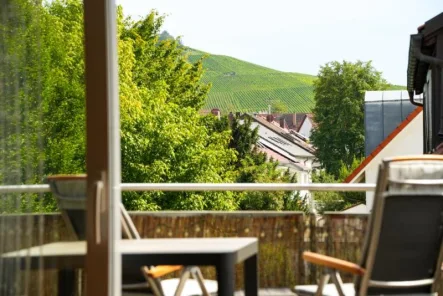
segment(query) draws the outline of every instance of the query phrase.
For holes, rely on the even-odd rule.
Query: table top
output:
[[[149,261],[153,264],[166,264],[173,261],[177,264],[183,264],[189,260],[193,260],[198,257],[203,258],[198,262],[203,262],[205,257],[211,256],[230,255],[236,263],[240,262],[257,253],[258,251],[258,242],[257,238],[161,238],[157,239],[121,240],[117,242],[117,251],[122,254],[123,261],[134,261],[134,259],[141,259]],[[42,259],[47,262],[45,266],[60,267],[74,267],[78,268],[83,267],[85,259],[86,249],[86,241],[73,241],[69,242],[57,242],[6,253],[2,255],[2,259],[23,259],[27,258],[36,259]],[[151,261],[163,262],[165,263],[155,263]]]

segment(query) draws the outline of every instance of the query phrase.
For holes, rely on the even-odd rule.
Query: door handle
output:
[[[102,208],[101,210],[102,204],[103,194],[104,190],[104,186],[103,181],[97,181],[96,183],[95,210],[95,231],[96,243],[99,244],[101,243],[101,216]]]

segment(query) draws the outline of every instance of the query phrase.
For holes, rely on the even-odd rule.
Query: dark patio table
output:
[[[138,269],[144,265],[205,265],[216,266],[219,296],[233,296],[235,287],[235,265],[244,261],[244,270],[245,296],[258,296],[257,262],[258,242],[256,238],[192,238],[180,239],[172,238],[170,239],[156,239],[122,240],[117,243],[117,251],[122,254],[122,266],[123,270],[134,268]],[[75,241],[73,242],[62,242],[52,243],[3,254],[2,258],[6,264],[9,258],[16,263],[19,259],[21,268],[25,268],[28,263],[32,269],[41,268],[42,262],[44,269],[59,269],[59,295],[71,295],[75,285],[74,269],[85,267],[86,241]]]

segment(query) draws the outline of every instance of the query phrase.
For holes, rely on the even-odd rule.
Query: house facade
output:
[[[355,183],[362,182],[375,183],[379,165],[384,158],[388,157],[406,155],[429,154],[434,153],[443,154],[443,61],[443,12],[419,26],[417,33],[410,36],[409,56],[407,74],[407,91],[408,99],[415,109],[386,137],[380,134],[382,131],[379,126],[369,124],[370,130],[374,135],[368,135],[366,130],[366,138],[372,137],[373,143],[366,147],[366,158],[358,168],[352,172],[344,182]],[[373,192],[366,192],[366,206],[369,212],[373,203]],[[365,121],[376,122],[365,113]],[[385,138],[381,142],[375,135]],[[400,104],[398,111],[403,109]],[[400,100],[403,101],[403,93]],[[369,110],[365,105],[365,111]]]
[[[380,143],[390,135],[390,134],[418,107],[410,103],[408,91],[392,90],[387,91],[365,91],[364,108],[364,120],[365,142],[365,157],[368,157]],[[415,96],[414,100],[418,102],[422,102],[422,96]]]
[[[380,163],[384,158],[398,156],[413,155],[422,154],[423,148],[423,144],[422,140],[423,136],[423,107],[416,107],[413,112],[408,115],[406,119],[399,124],[365,159],[344,181],[346,183],[365,183],[372,184],[377,183],[377,176]],[[374,194],[372,191],[366,191],[366,208],[368,213],[372,209]],[[362,206],[358,209],[361,211]]]
[[[305,137],[309,139],[311,135],[313,128],[315,128],[315,123],[313,119],[313,114],[308,113],[307,115],[306,113],[301,124],[298,130],[298,133]]]
[[[410,36],[409,56],[407,74],[407,88],[411,102],[423,108],[423,153],[427,154],[432,153],[437,153],[442,154],[439,146],[443,141],[443,74],[442,70],[443,66],[443,13],[442,13],[429,20],[419,27],[417,33]],[[424,98],[422,103],[414,100],[414,96],[423,94]]]
[[[303,184],[311,183],[311,176],[312,170],[319,167],[319,163],[315,160],[315,151],[314,147],[292,133],[292,131],[284,127],[280,127],[274,116],[269,114],[264,116],[260,115],[244,114],[252,119],[251,126],[252,129],[258,128],[259,139],[257,144],[260,151],[265,152],[269,159],[273,159],[279,162],[278,168],[284,171],[288,170],[293,174],[297,174],[297,182]],[[309,191],[300,191],[301,196],[307,196],[310,201],[310,195]]]

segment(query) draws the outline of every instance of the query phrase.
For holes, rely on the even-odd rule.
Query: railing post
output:
[[[325,222],[326,236],[325,242],[326,254],[334,254],[334,248],[333,235],[331,234],[332,228],[332,222],[331,215],[327,214],[326,213],[323,217]]]
[[[317,238],[316,219],[316,215],[314,214],[310,214],[309,225],[310,242],[310,246],[309,250],[312,252],[317,252]],[[309,265],[312,269],[309,279],[310,284],[316,283],[316,279],[319,278],[318,274],[318,269],[316,265]]]
[[[298,218],[297,230],[298,238],[297,250],[299,262],[298,261],[299,278],[295,280],[301,283],[305,284],[307,283],[307,279],[304,267],[304,261],[302,255],[305,248],[305,232],[307,228],[305,222],[308,217],[305,213],[302,216]]]

